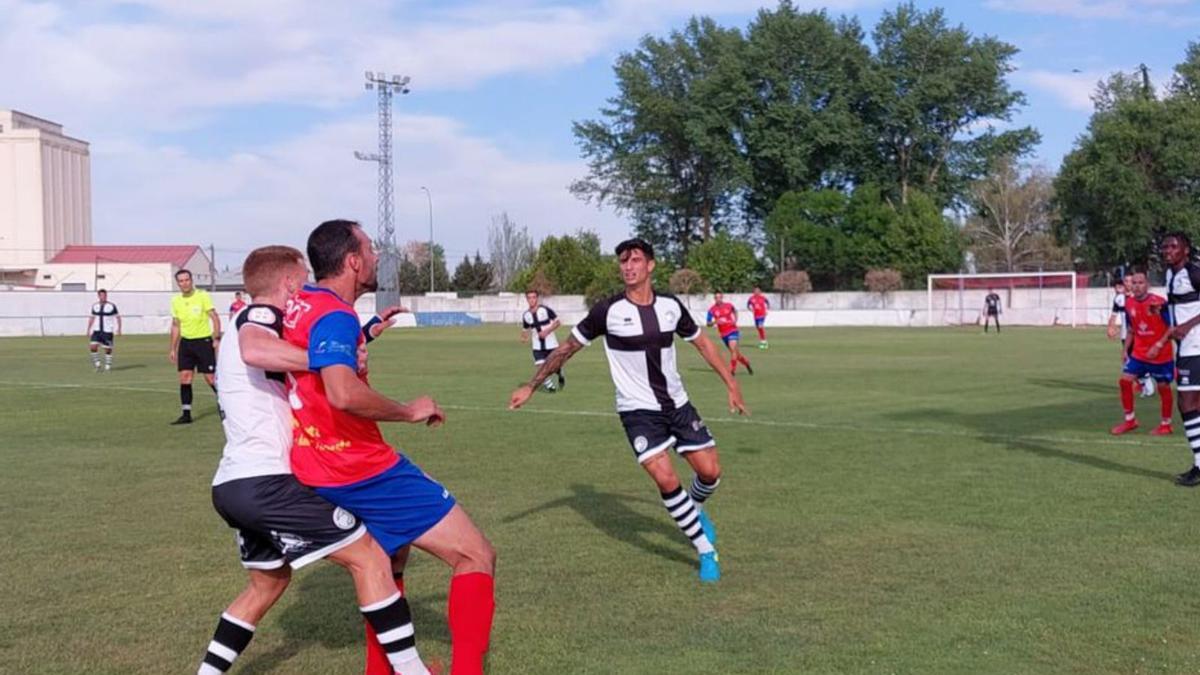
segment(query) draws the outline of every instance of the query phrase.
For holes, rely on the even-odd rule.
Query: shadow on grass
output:
[[[1119,371],[1114,368],[1114,375],[1112,383],[1108,384],[1091,383],[1072,380],[1045,378],[1031,378],[1027,380],[1030,384],[1061,391],[1065,389],[1091,393],[1097,393],[1114,397],[1118,390],[1117,383],[1119,376]]]
[[[279,627],[285,634],[284,643],[268,651],[256,651],[252,643],[245,656],[239,660],[239,672],[248,675],[291,672],[287,662],[310,645],[316,644],[332,650],[357,646],[365,651],[363,619],[358,610],[353,586],[348,573],[333,564],[327,563],[293,581],[287,592],[296,600],[284,609],[276,609]],[[449,653],[450,638],[445,617],[437,606],[446,600],[446,592],[424,593],[419,589],[405,588],[412,613],[418,648],[423,644],[442,643],[444,652]],[[450,573],[447,567],[446,578],[448,583]]]
[[[135,364],[120,365],[112,367],[112,371],[124,371],[145,368],[147,365],[140,363],[133,363]]]
[[[546,502],[533,508],[507,517],[502,522],[511,523],[548,510],[559,508],[568,508],[573,510],[606,536],[665,559],[691,567],[695,565],[695,560],[676,549],[665,547],[646,538],[647,534],[657,534],[680,539],[681,544],[685,541],[677,527],[673,526],[664,510],[661,518],[654,518],[635,511],[630,507],[630,503],[652,503],[648,500],[613,493],[597,492],[594,486],[575,483],[570,486],[571,495]]]
[[[946,422],[977,434],[979,441],[1004,449],[1032,454],[1039,457],[1066,461],[1098,469],[1153,479],[1173,482],[1175,478],[1172,474],[1114,461],[1086,453],[1055,448],[1033,437],[1071,431],[1096,432],[1095,411],[1098,405],[1103,405],[1100,399],[1090,398],[1069,403],[972,414],[942,409],[916,410],[893,414],[892,418],[908,423],[927,422],[931,420]]]

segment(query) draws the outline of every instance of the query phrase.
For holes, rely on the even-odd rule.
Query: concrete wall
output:
[[[814,293],[782,299],[776,294],[768,294],[773,309],[766,324],[770,327],[866,326],[925,327],[929,318],[925,292],[909,291],[890,294],[885,298],[869,293]],[[95,293],[88,292],[39,291],[35,292],[0,292],[0,336],[29,335],[83,335]],[[416,313],[460,313],[487,323],[517,324],[527,306],[522,295],[509,294],[467,298],[405,296],[400,303]],[[1006,325],[1070,326],[1069,290],[1043,291],[1039,297],[1037,289],[1021,289],[1003,293],[1006,302],[1001,319]],[[122,311],[125,333],[165,334],[170,326],[169,305],[172,292],[122,292],[113,289],[109,298]],[[957,291],[936,291],[932,324],[936,326],[972,324],[978,320],[985,290],[964,293],[961,310]],[[1112,298],[1109,289],[1081,289],[1078,293],[1078,325],[1104,325],[1108,320]],[[576,324],[587,312],[582,296],[547,297],[544,303],[555,309],[565,325]],[[700,324],[712,300],[711,296],[687,296],[681,298]],[[214,303],[225,320],[233,292],[213,292]],[[357,302],[356,309],[364,320],[374,312],[374,296],[366,295]],[[744,309],[748,294],[727,294],[725,299]],[[744,326],[754,325],[749,311],[739,311],[739,323]],[[415,325],[411,317],[404,317],[404,325]]]

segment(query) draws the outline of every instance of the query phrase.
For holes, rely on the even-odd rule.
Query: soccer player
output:
[[[282,340],[282,307],[308,276],[301,252],[288,246],[268,246],[253,251],[245,260],[243,278],[255,302],[237,314],[217,361],[226,445],[212,484],[212,501],[219,514],[236,532],[240,558],[248,574],[247,586],[221,616],[197,675],[215,675],[227,671],[253,638],[256,626],[290,583],[291,571],[325,557],[347,569],[353,577],[360,609],[388,655],[387,673],[428,675],[416,649],[409,605],[394,583],[391,560],[356,517],[321,498],[293,477],[288,460],[292,438],[292,415],[283,371],[308,369],[308,353]]]
[[[1131,294],[1124,304],[1130,326],[1127,340],[1129,356],[1125,363],[1122,376],[1119,382],[1120,396],[1125,415],[1124,421],[1111,430],[1112,435],[1122,435],[1139,427],[1134,412],[1134,383],[1148,375],[1156,380],[1161,406],[1161,423],[1150,435],[1170,435],[1173,406],[1171,384],[1174,376],[1173,350],[1169,340],[1169,326],[1167,320],[1166,299],[1150,293],[1146,274],[1142,271],[1134,271],[1128,278]]]
[[[116,336],[122,333],[122,319],[116,306],[107,300],[107,292],[104,288],[97,291],[98,302],[93,304],[86,331],[89,335],[89,348],[95,372],[111,371],[113,360],[114,337],[113,324],[115,319]],[[104,362],[102,366],[99,349],[102,345],[105,351]]]
[[[525,294],[529,309],[522,314],[522,341],[531,343],[534,366],[540,366],[552,351],[559,346],[555,332],[561,324],[554,310],[540,303],[540,293],[536,290],[530,289]],[[561,370],[553,374],[557,375],[557,387],[553,380],[547,379],[544,386],[548,392],[554,392],[565,386],[565,378]]]
[[[170,332],[169,360],[177,365],[180,387],[181,416],[171,424],[176,425],[192,423],[191,413],[193,396],[192,385],[195,370],[201,372],[205,381],[216,395],[215,375],[216,359],[214,347],[221,337],[221,321],[207,292],[194,287],[191,271],[181,268],[174,276],[181,292],[172,298],[171,304],[172,322]]]
[[[288,303],[284,321],[284,339],[308,352],[308,369],[290,373],[290,396],[295,422],[290,463],[297,478],[327,500],[357,515],[388,554],[395,556],[410,543],[448,563],[453,569],[448,599],[449,625],[452,641],[452,675],[481,674],[490,637],[494,608],[495,550],[448,491],[384,441],[377,422],[392,421],[439,426],[446,415],[429,396],[402,404],[378,394],[356,370],[356,351],[364,339],[352,302],[377,287],[377,254],[359,224],[342,219],[323,222],[310,234],[306,248],[317,284],[304,286]]]
[[[748,359],[741,354],[739,347],[740,333],[737,323],[737,311],[733,304],[724,302],[722,293],[717,292],[714,297],[714,303],[707,312],[707,324],[710,328],[715,324],[722,340],[731,354],[730,369],[730,374],[736,374],[737,364],[742,363],[750,375],[754,374]]]
[[[769,311],[770,306],[769,299],[762,292],[760,287],[756,286],[753,293],[747,301],[747,308],[752,312],[756,329],[758,334],[758,349],[768,349],[769,345],[766,337],[765,328],[765,319]]]
[[[985,332],[987,334],[991,320],[995,321],[997,332],[999,335],[1000,331],[999,316],[1001,312],[1001,297],[995,292],[994,288],[989,288],[987,297],[985,295],[984,306]]]
[[[243,293],[240,291],[236,291],[234,300],[229,307],[229,320],[232,321],[234,317],[242,308],[246,306],[246,303],[243,298]]]
[[[1113,285],[1114,298],[1106,330],[1107,337],[1112,340],[1120,338],[1123,354],[1125,351],[1125,345],[1127,334],[1127,318],[1125,312],[1125,307],[1127,291],[1124,279],[1117,279]]]
[[[1193,454],[1193,465],[1176,477],[1177,484],[1189,487],[1200,485],[1200,330],[1195,330],[1200,323],[1200,266],[1192,260],[1192,245],[1188,236],[1180,231],[1164,236],[1161,245],[1161,257],[1168,268],[1166,272],[1166,284],[1168,304],[1171,314],[1171,337],[1177,342],[1176,363],[1178,406],[1183,422],[1185,435]]]
[[[511,393],[509,408],[516,410],[526,403],[545,379],[590,342],[604,336],[605,349],[616,391],[617,410],[636,458],[658,487],[665,508],[699,553],[701,582],[717,582],[720,577],[719,559],[715,547],[716,529],[702,507],[720,484],[721,472],[716,442],[688,398],[676,366],[675,335],[691,343],[726,385],[730,411],[749,415],[738,385],[717,350],[676,297],[655,292],[651,284],[651,274],[655,266],[653,246],[641,239],[630,239],[615,247],[625,287],[623,293],[595,303],[584,320],[574,327],[568,340],[551,354],[531,381]],[[674,448],[696,472],[689,491],[684,491],[667,450]]]

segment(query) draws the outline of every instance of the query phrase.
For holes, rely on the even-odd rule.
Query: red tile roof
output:
[[[148,245],[142,246],[102,245],[96,246],[70,245],[58,253],[50,262],[55,263],[92,263],[96,262],[139,263],[170,263],[177,267],[184,267],[200,247],[196,245]]]

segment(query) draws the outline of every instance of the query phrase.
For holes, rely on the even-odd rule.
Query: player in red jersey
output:
[[[756,286],[753,293],[747,301],[747,308],[752,312],[759,340],[758,345],[758,349],[768,349],[769,345],[766,337],[765,328],[765,319],[769,311],[770,305],[769,300],[766,296],[762,294],[761,288]]]
[[[399,558],[410,543],[448,563],[453,569],[448,600],[449,625],[452,641],[451,675],[472,675],[483,672],[483,662],[489,644],[494,608],[495,550],[447,490],[383,440],[377,421],[395,421],[440,426],[446,415],[429,396],[402,404],[385,397],[370,387],[366,375],[356,372],[358,347],[365,341],[352,303],[365,293],[376,289],[377,254],[358,223],[342,220],[322,222],[309,236],[307,250],[317,285],[307,285],[289,301],[284,320],[285,339],[307,350],[310,369],[290,374],[294,428],[291,462],[296,477],[330,502],[358,516],[387,553]]]
[[[731,353],[731,373],[735,374],[738,363],[743,364],[749,374],[754,375],[750,362],[741,353],[739,347],[740,334],[737,323],[737,311],[733,304],[724,302],[722,293],[718,292],[714,297],[714,303],[709,309],[707,315],[707,325],[711,327],[715,324],[723,341]]]
[[[1167,317],[1167,299],[1150,293],[1146,273],[1136,270],[1125,279],[1131,293],[1125,301],[1125,311],[1128,318],[1129,328],[1126,340],[1129,355],[1119,382],[1121,400],[1125,415],[1124,421],[1110,431],[1114,436],[1129,432],[1139,427],[1134,412],[1134,388],[1137,381],[1149,374],[1156,381],[1161,405],[1161,423],[1150,435],[1168,435],[1172,433],[1171,421],[1173,401],[1171,386],[1174,376],[1173,346],[1170,340],[1170,329]]]
[[[240,291],[236,291],[234,300],[229,307],[229,317],[231,322],[240,310],[245,307],[246,303],[243,298],[243,293]]]

